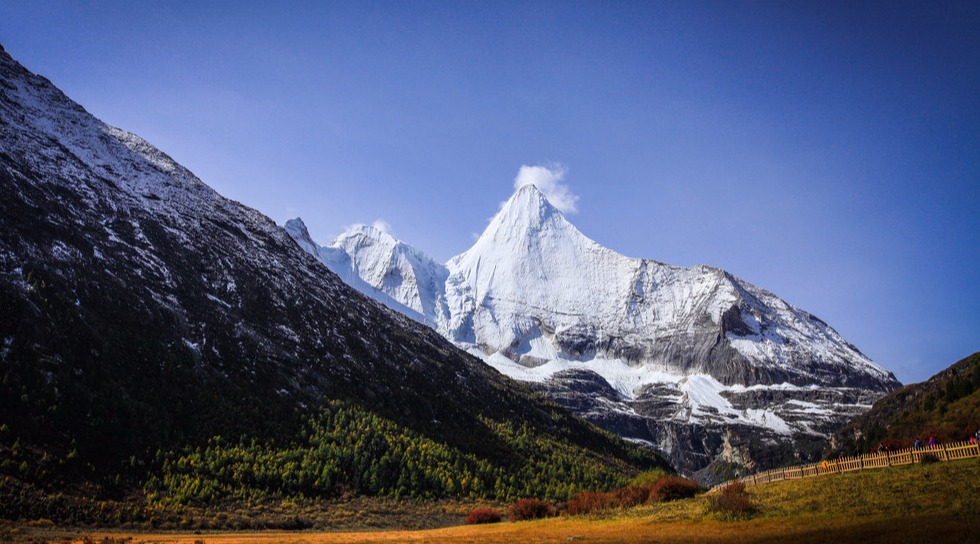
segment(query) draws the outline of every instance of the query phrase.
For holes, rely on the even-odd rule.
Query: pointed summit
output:
[[[283,227],[293,240],[305,251],[317,257],[318,246],[310,235],[307,227],[301,218],[298,217],[293,219],[287,220]]]
[[[508,201],[503,204],[491,224],[498,223],[523,226],[536,231],[548,224],[558,225],[563,224],[570,226],[563,212],[548,199],[544,192],[534,185],[530,184],[522,187],[515,191]]]
[[[491,346],[515,345],[528,336],[526,320],[534,318],[523,308],[558,308],[570,315],[585,315],[593,311],[595,304],[589,293],[602,300],[617,300],[613,293],[606,292],[611,283],[602,283],[588,273],[583,274],[583,265],[590,271],[597,261],[618,261],[625,258],[601,246],[584,235],[532,184],[520,188],[502,207],[473,246],[447,263],[450,274],[447,286],[447,299],[460,301],[460,308],[476,308],[472,318],[451,322],[446,335],[454,339],[489,337]],[[598,264],[600,269],[617,269],[617,264]],[[515,315],[525,316],[515,322],[509,318]],[[497,315],[507,317],[501,321],[496,319]],[[470,310],[461,310],[462,314],[469,315]]]
[[[523,218],[539,223],[555,214],[564,217],[561,211],[550,202],[541,190],[532,184],[519,188],[503,205],[497,215],[512,216],[516,218]]]
[[[595,244],[583,235],[568,221],[560,210],[550,202],[543,192],[533,185],[525,185],[516,191],[501,207],[477,241],[467,252],[454,258],[455,262],[471,254],[504,250],[527,251],[538,253],[543,249],[540,245],[543,240],[552,240],[548,245],[552,246],[559,240],[564,240],[574,245]]]

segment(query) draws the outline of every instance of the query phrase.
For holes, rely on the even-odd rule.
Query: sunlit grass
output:
[[[786,481],[751,487],[748,493],[762,506],[762,515],[769,517],[791,517],[811,515],[830,516],[882,516],[897,517],[929,513],[939,513],[960,511],[980,514],[980,485],[976,482],[980,474],[980,464],[975,459],[958,462],[900,466],[889,469],[821,476],[804,480]]]

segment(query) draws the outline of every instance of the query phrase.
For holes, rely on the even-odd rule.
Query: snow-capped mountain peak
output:
[[[420,322],[434,326],[437,318],[445,313],[442,291],[448,273],[445,267],[415,248],[399,240],[383,229],[370,225],[358,224],[352,226],[327,246],[320,246],[311,239],[304,223],[299,217],[286,222],[285,228],[301,248],[315,257],[346,282],[383,304]]]
[[[284,224],[284,228],[288,234],[292,237],[303,250],[311,254],[316,255],[319,247],[315,242],[310,235],[307,227],[301,218],[295,218],[289,220]]]
[[[675,447],[677,436],[665,439],[665,425],[689,437],[693,425],[715,441],[720,430],[737,425],[768,436],[827,436],[836,420],[863,409],[864,403],[898,385],[893,376],[858,351],[822,320],[720,269],[707,266],[677,267],[651,260],[626,257],[587,238],[532,184],[519,189],[502,206],[472,247],[440,266],[421,252],[376,229],[360,226],[339,237],[330,247],[342,251],[350,266],[331,268],[412,309],[414,316],[509,376],[534,383],[558,401],[622,435],[657,443],[683,467],[702,468],[711,458],[692,459],[690,449],[714,448],[708,445]],[[815,403],[833,398],[833,407]],[[760,404],[759,399],[781,399]]]
[[[535,185],[526,185],[515,192],[501,207],[471,249],[452,259],[449,264],[465,260],[468,254],[481,253],[497,248],[513,250],[530,249],[540,249],[546,239],[576,239],[578,245],[587,240],[565,217],[563,213],[548,201],[545,195]]]
[[[560,210],[559,211],[535,185],[526,185],[516,191],[502,206],[483,234],[488,235],[495,235],[502,231],[517,234],[529,234],[549,228],[558,228],[571,227]]]

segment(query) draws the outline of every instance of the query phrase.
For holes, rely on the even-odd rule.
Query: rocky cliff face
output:
[[[354,272],[370,289],[381,291],[401,305],[412,305],[420,320],[507,375],[530,382],[546,395],[621,436],[653,444],[687,472],[701,471],[714,463],[769,464],[786,461],[782,457],[814,457],[833,428],[869,407],[872,400],[899,385],[893,375],[872,362],[820,319],[722,270],[706,266],[678,267],[651,260],[625,257],[594,242],[577,230],[534,186],[525,186],[512,195],[471,249],[451,259],[440,271],[425,257],[415,259],[427,263],[426,283],[401,281],[396,290],[386,278],[407,278],[406,268],[394,249],[405,245],[392,239],[382,244],[349,243],[364,234],[351,232],[319,252],[342,251],[359,264]],[[772,455],[776,443],[786,450],[786,455]],[[401,249],[402,254],[421,255],[418,250]],[[744,454],[725,454],[742,447]]]

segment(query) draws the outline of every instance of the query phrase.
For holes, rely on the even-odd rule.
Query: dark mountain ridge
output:
[[[868,452],[882,443],[896,447],[910,447],[917,438],[925,444],[931,436],[941,442],[966,440],[980,431],[980,351],[955,363],[924,382],[905,386],[879,399],[870,410],[857,417],[833,435],[831,450],[858,453]]]
[[[658,457],[597,430],[452,346],[435,332],[378,305],[350,288],[299,248],[287,234],[261,213],[218,195],[187,170],[137,136],[103,124],[43,78],[26,70],[0,48],[0,315],[0,473],[51,490],[94,484],[103,491],[130,489],[156,468],[151,454],[204,444],[214,436],[289,445],[321,408],[335,399],[352,404],[465,454],[477,456],[505,470],[528,463],[534,449],[519,450],[495,425],[509,422],[522,425],[547,442],[566,445],[611,479],[663,463]]]

